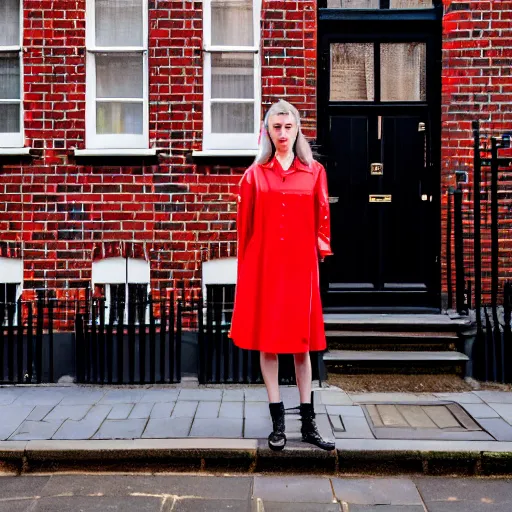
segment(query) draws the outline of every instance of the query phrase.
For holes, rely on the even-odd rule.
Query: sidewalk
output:
[[[300,421],[297,410],[290,409],[300,404],[297,387],[281,387],[282,397],[287,409],[286,426],[289,442],[284,452],[274,453],[267,449],[266,438],[271,429],[266,392],[264,386],[228,386],[188,387],[185,382],[183,386],[122,387],[108,386],[0,386],[0,468],[21,472],[45,469],[60,470],[87,466],[124,468],[138,466],[171,469],[222,469],[250,471],[297,471],[398,473],[408,471],[431,473],[444,472],[479,474],[512,473],[512,393],[487,391],[437,394],[383,393],[348,394],[335,387],[315,388],[314,397],[318,428],[323,436],[336,439],[336,452],[324,452],[300,441]]]

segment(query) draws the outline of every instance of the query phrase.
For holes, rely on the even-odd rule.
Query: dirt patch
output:
[[[389,374],[354,374],[356,375],[330,373],[328,377],[328,384],[339,387],[347,392],[359,393],[362,392],[409,392],[413,393],[422,392],[434,393],[449,392],[463,392],[476,390],[475,388],[461,378],[455,375],[411,375]],[[512,385],[479,382],[480,390],[512,391]]]

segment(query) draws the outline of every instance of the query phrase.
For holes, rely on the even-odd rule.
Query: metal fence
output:
[[[19,384],[53,382],[54,378],[53,361],[54,321],[55,301],[41,299],[35,302],[19,300],[15,302],[0,303],[0,383]]]

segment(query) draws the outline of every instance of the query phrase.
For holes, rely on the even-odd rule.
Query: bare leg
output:
[[[312,374],[311,362],[310,359],[309,352],[294,354],[294,363],[297,383],[299,390],[301,403],[311,403]]]
[[[260,352],[260,365],[263,377],[266,387],[270,404],[280,402],[280,396],[278,378],[278,358],[277,354],[273,353]]]

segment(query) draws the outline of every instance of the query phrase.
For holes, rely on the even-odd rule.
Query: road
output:
[[[512,479],[494,479],[427,477],[362,478],[358,477],[340,478],[321,476],[283,476],[271,475],[229,476],[186,474],[67,474],[12,476],[0,476],[0,512],[106,512],[215,512],[219,511],[248,512],[426,512],[510,512],[512,508]]]

